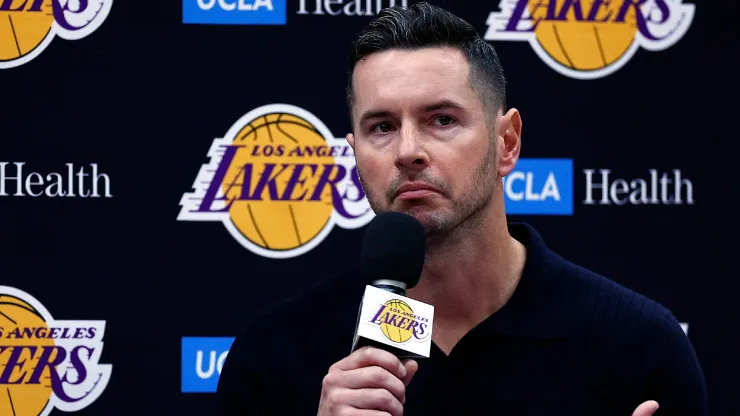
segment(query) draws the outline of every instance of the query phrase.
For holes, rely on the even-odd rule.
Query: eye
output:
[[[440,116],[435,118],[435,122],[439,122],[442,126],[446,126],[450,125],[455,122],[455,119],[449,116]]]
[[[376,124],[371,127],[370,131],[374,133],[387,133],[391,131],[392,127],[390,123],[387,123],[383,122],[385,123],[380,123]]]

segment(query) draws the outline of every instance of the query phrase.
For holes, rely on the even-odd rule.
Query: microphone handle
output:
[[[403,289],[399,287],[393,285],[379,284],[373,284],[373,286],[378,288],[398,295],[405,296],[406,291]]]
[[[372,282],[372,286],[401,296],[406,296],[406,284],[400,281],[397,281],[393,279],[377,279]]]

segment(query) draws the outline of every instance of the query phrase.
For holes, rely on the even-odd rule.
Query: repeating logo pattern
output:
[[[27,416],[45,416],[50,414],[54,408],[66,412],[76,412],[94,403],[106,388],[112,372],[111,364],[99,364],[102,351],[106,321],[78,320],[56,320],[40,302],[27,293],[12,287],[0,286],[0,394],[0,415]]]
[[[237,241],[252,252],[270,258],[289,258],[306,253],[321,243],[336,225],[346,229],[354,229],[366,225],[374,215],[365,197],[359,178],[352,149],[343,138],[335,138],[321,121],[310,113],[300,108],[285,104],[272,104],[255,109],[238,120],[223,137],[214,140],[208,153],[210,163],[203,165],[193,184],[194,191],[183,195],[178,221],[219,221]]]
[[[1,0],[0,5],[0,69],[6,69],[16,67],[25,64],[39,56],[49,45],[56,36],[66,40],[79,40],[89,35],[98,29],[107,17],[112,7],[112,0]]]
[[[491,41],[526,41],[546,64],[559,73],[575,79],[593,79],[608,76],[623,67],[640,48],[652,51],[661,51],[671,47],[683,37],[692,23],[695,9],[694,4],[682,4],[682,0],[620,0],[616,1],[600,0],[501,0],[499,4],[500,11],[490,13],[486,22],[488,27],[483,39]]]

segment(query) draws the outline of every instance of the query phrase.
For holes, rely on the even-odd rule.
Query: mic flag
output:
[[[425,303],[369,285],[367,284],[362,301],[352,351],[356,350],[364,346],[369,345],[386,350],[401,358],[412,358],[429,357],[431,348],[434,307]]]

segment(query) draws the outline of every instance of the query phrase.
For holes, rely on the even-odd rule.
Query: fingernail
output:
[[[400,366],[399,374],[400,372],[400,377],[402,378],[406,377],[407,373],[407,371],[404,365],[402,363]]]

